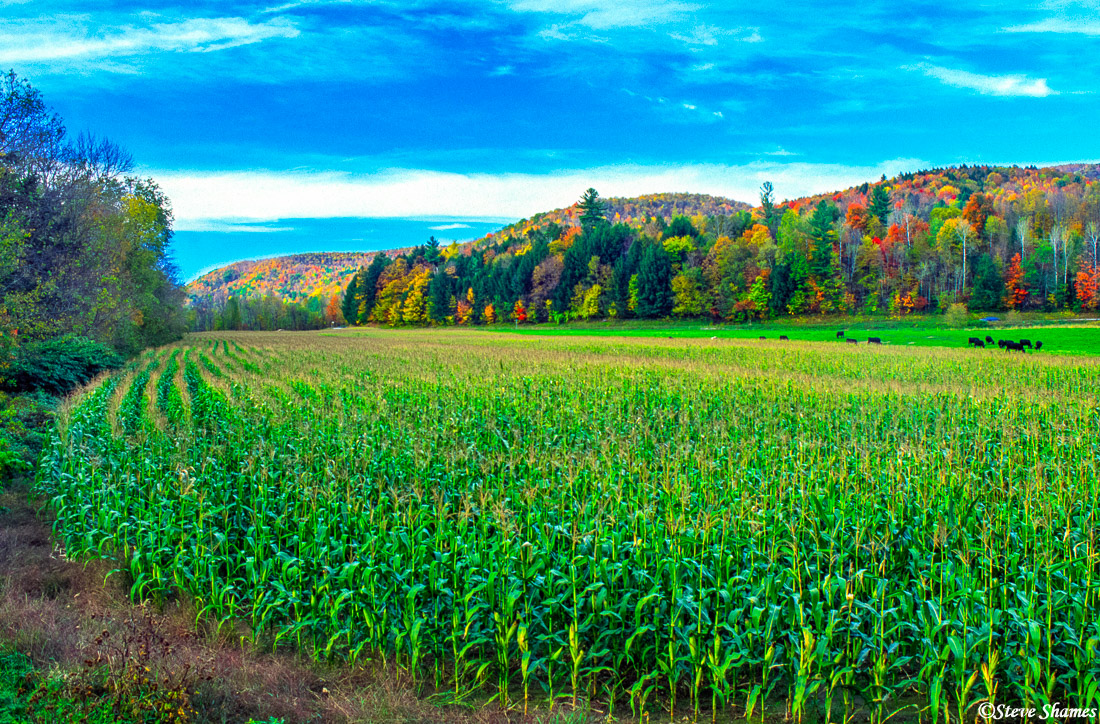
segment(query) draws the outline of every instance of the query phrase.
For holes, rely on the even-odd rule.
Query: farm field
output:
[[[49,498],[67,556],[115,558],[135,598],[190,597],[201,614],[263,647],[292,645],[314,657],[353,662],[382,657],[409,671],[423,692],[524,710],[596,701],[616,716],[756,718],[766,711],[803,721],[972,720],[979,702],[1100,708],[1100,522],[1096,519],[1100,481],[1100,366],[1092,357],[973,350],[719,339],[503,335],[480,332],[355,330],[344,334],[202,334],[149,353],[71,401],[40,463],[36,487]]]

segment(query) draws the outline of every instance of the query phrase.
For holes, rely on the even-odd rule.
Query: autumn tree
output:
[[[703,275],[699,267],[694,267],[678,274],[671,280],[671,287],[674,297],[674,305],[671,313],[680,317],[698,317],[703,315],[705,308],[705,295]]]
[[[982,193],[975,193],[968,199],[961,216],[969,222],[974,230],[979,231],[985,230],[987,220],[994,212],[992,200],[986,195]]]
[[[341,308],[341,298],[339,294],[333,294],[330,298],[325,313],[325,320],[327,324],[332,325],[340,324],[344,323],[344,317]]]
[[[1011,309],[1019,309],[1023,307],[1027,299],[1028,291],[1024,282],[1024,273],[1021,268],[1021,256],[1018,252],[1013,257],[1005,273],[1004,286],[1006,293],[1003,304]]]

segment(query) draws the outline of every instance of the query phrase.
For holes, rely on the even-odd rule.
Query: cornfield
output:
[[[255,334],[200,336],[148,354],[71,402],[43,456],[36,481],[56,514],[56,532],[69,556],[114,559],[136,598],[187,596],[203,619],[238,628],[257,646],[293,645],[315,657],[355,663],[378,659],[409,672],[423,690],[482,695],[523,711],[553,701],[579,705],[596,699],[618,715],[758,718],[779,711],[799,721],[885,720],[901,710],[930,723],[973,720],[979,702],[1100,708],[1100,524],[1097,507],[1100,448],[1100,366],[1088,358],[1017,356],[981,351],[739,341],[506,337],[472,332],[370,332],[355,335]]]

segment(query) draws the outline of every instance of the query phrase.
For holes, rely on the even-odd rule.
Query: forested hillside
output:
[[[376,253],[307,253],[261,260],[242,261],[209,272],[187,286],[192,329],[199,331],[219,329],[315,329],[342,320],[338,310],[345,286],[358,269],[370,263]]]
[[[403,254],[377,257],[348,284],[342,306],[343,317],[355,323],[464,325],[505,321],[524,322],[567,319],[689,317],[734,321],[801,315],[879,314],[896,316],[943,311],[955,303],[974,310],[1094,310],[1098,302],[1097,246],[1100,235],[1100,172],[1095,164],[1046,168],[968,166],[911,173],[837,192],[777,204],[770,184],[764,184],[756,209],[709,214],[624,217],[590,189],[572,209],[524,221],[470,246],[442,249],[428,245]],[[617,208],[646,208],[618,201]]]
[[[170,203],[152,180],[131,176],[132,158],[118,146],[86,134],[73,137],[34,87],[11,71],[0,79],[0,469],[34,453],[27,435],[51,404],[42,397],[11,399],[4,391],[59,395],[143,348],[178,339],[186,327],[182,287],[176,283],[166,252],[173,232]]]
[[[197,331],[224,329],[314,329],[343,321],[343,314],[329,304],[335,294],[342,297],[347,284],[356,271],[373,260],[374,253],[308,253],[261,260],[238,262],[205,274],[188,286],[189,304],[192,311],[191,328]],[[607,217],[615,222],[642,225],[654,219],[686,215],[701,222],[710,216],[723,217],[752,207],[736,200],[702,194],[663,193],[631,198],[612,198],[605,201]],[[506,227],[474,243],[452,244],[440,252],[445,255],[469,254],[474,247],[492,246],[531,234],[560,235],[564,229],[577,225],[581,209],[577,203],[568,207],[539,214]],[[411,249],[398,249],[385,252],[391,257],[411,253]],[[433,238],[426,247],[438,248]]]
[[[299,254],[268,259],[240,261],[215,270],[203,275],[188,285],[188,296],[191,304],[207,301],[217,304],[223,303],[231,296],[245,297],[274,295],[289,302],[303,302],[312,297],[328,299],[333,293],[342,293],[349,277],[372,260],[375,253],[357,253],[326,252]]]

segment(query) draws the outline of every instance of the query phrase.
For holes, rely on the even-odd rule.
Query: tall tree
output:
[[[580,221],[582,228],[586,230],[590,230],[601,224],[606,223],[606,205],[600,197],[597,191],[593,188],[589,188],[585,192],[579,202],[578,208],[581,212]]]
[[[830,276],[832,267],[832,257],[837,240],[837,236],[833,227],[834,223],[839,216],[839,211],[836,206],[821,199],[815,208],[810,220],[810,235],[812,247],[812,254],[811,273],[820,280]]]
[[[891,203],[890,196],[884,185],[880,183],[874,186],[871,190],[868,209],[873,216],[877,218],[884,227],[888,226],[888,219],[891,209]]]
[[[673,304],[670,284],[672,276],[671,261],[661,244],[650,244],[646,250],[641,262],[638,274],[638,293],[636,314],[640,317],[647,318],[664,317],[670,314]]]
[[[350,324],[354,324],[358,321],[357,317],[358,303],[356,299],[357,295],[357,281],[360,275],[356,272],[350,279],[345,289],[341,305],[341,311],[346,322]]]
[[[436,323],[443,323],[449,314],[452,294],[450,279],[445,270],[439,269],[432,278],[428,290],[428,314],[431,320]]]
[[[974,265],[974,279],[969,308],[973,310],[994,311],[1000,308],[1005,292],[1005,285],[1001,274],[989,254],[981,254]]]
[[[372,260],[371,264],[361,271],[361,276],[356,282],[356,324],[363,324],[370,320],[378,292],[379,280],[390,263],[389,257],[384,253],[378,253]]]
[[[774,237],[777,230],[779,223],[781,217],[776,208],[774,201],[774,190],[771,181],[765,181],[762,185],[760,191],[760,200],[762,215],[762,221]]]

